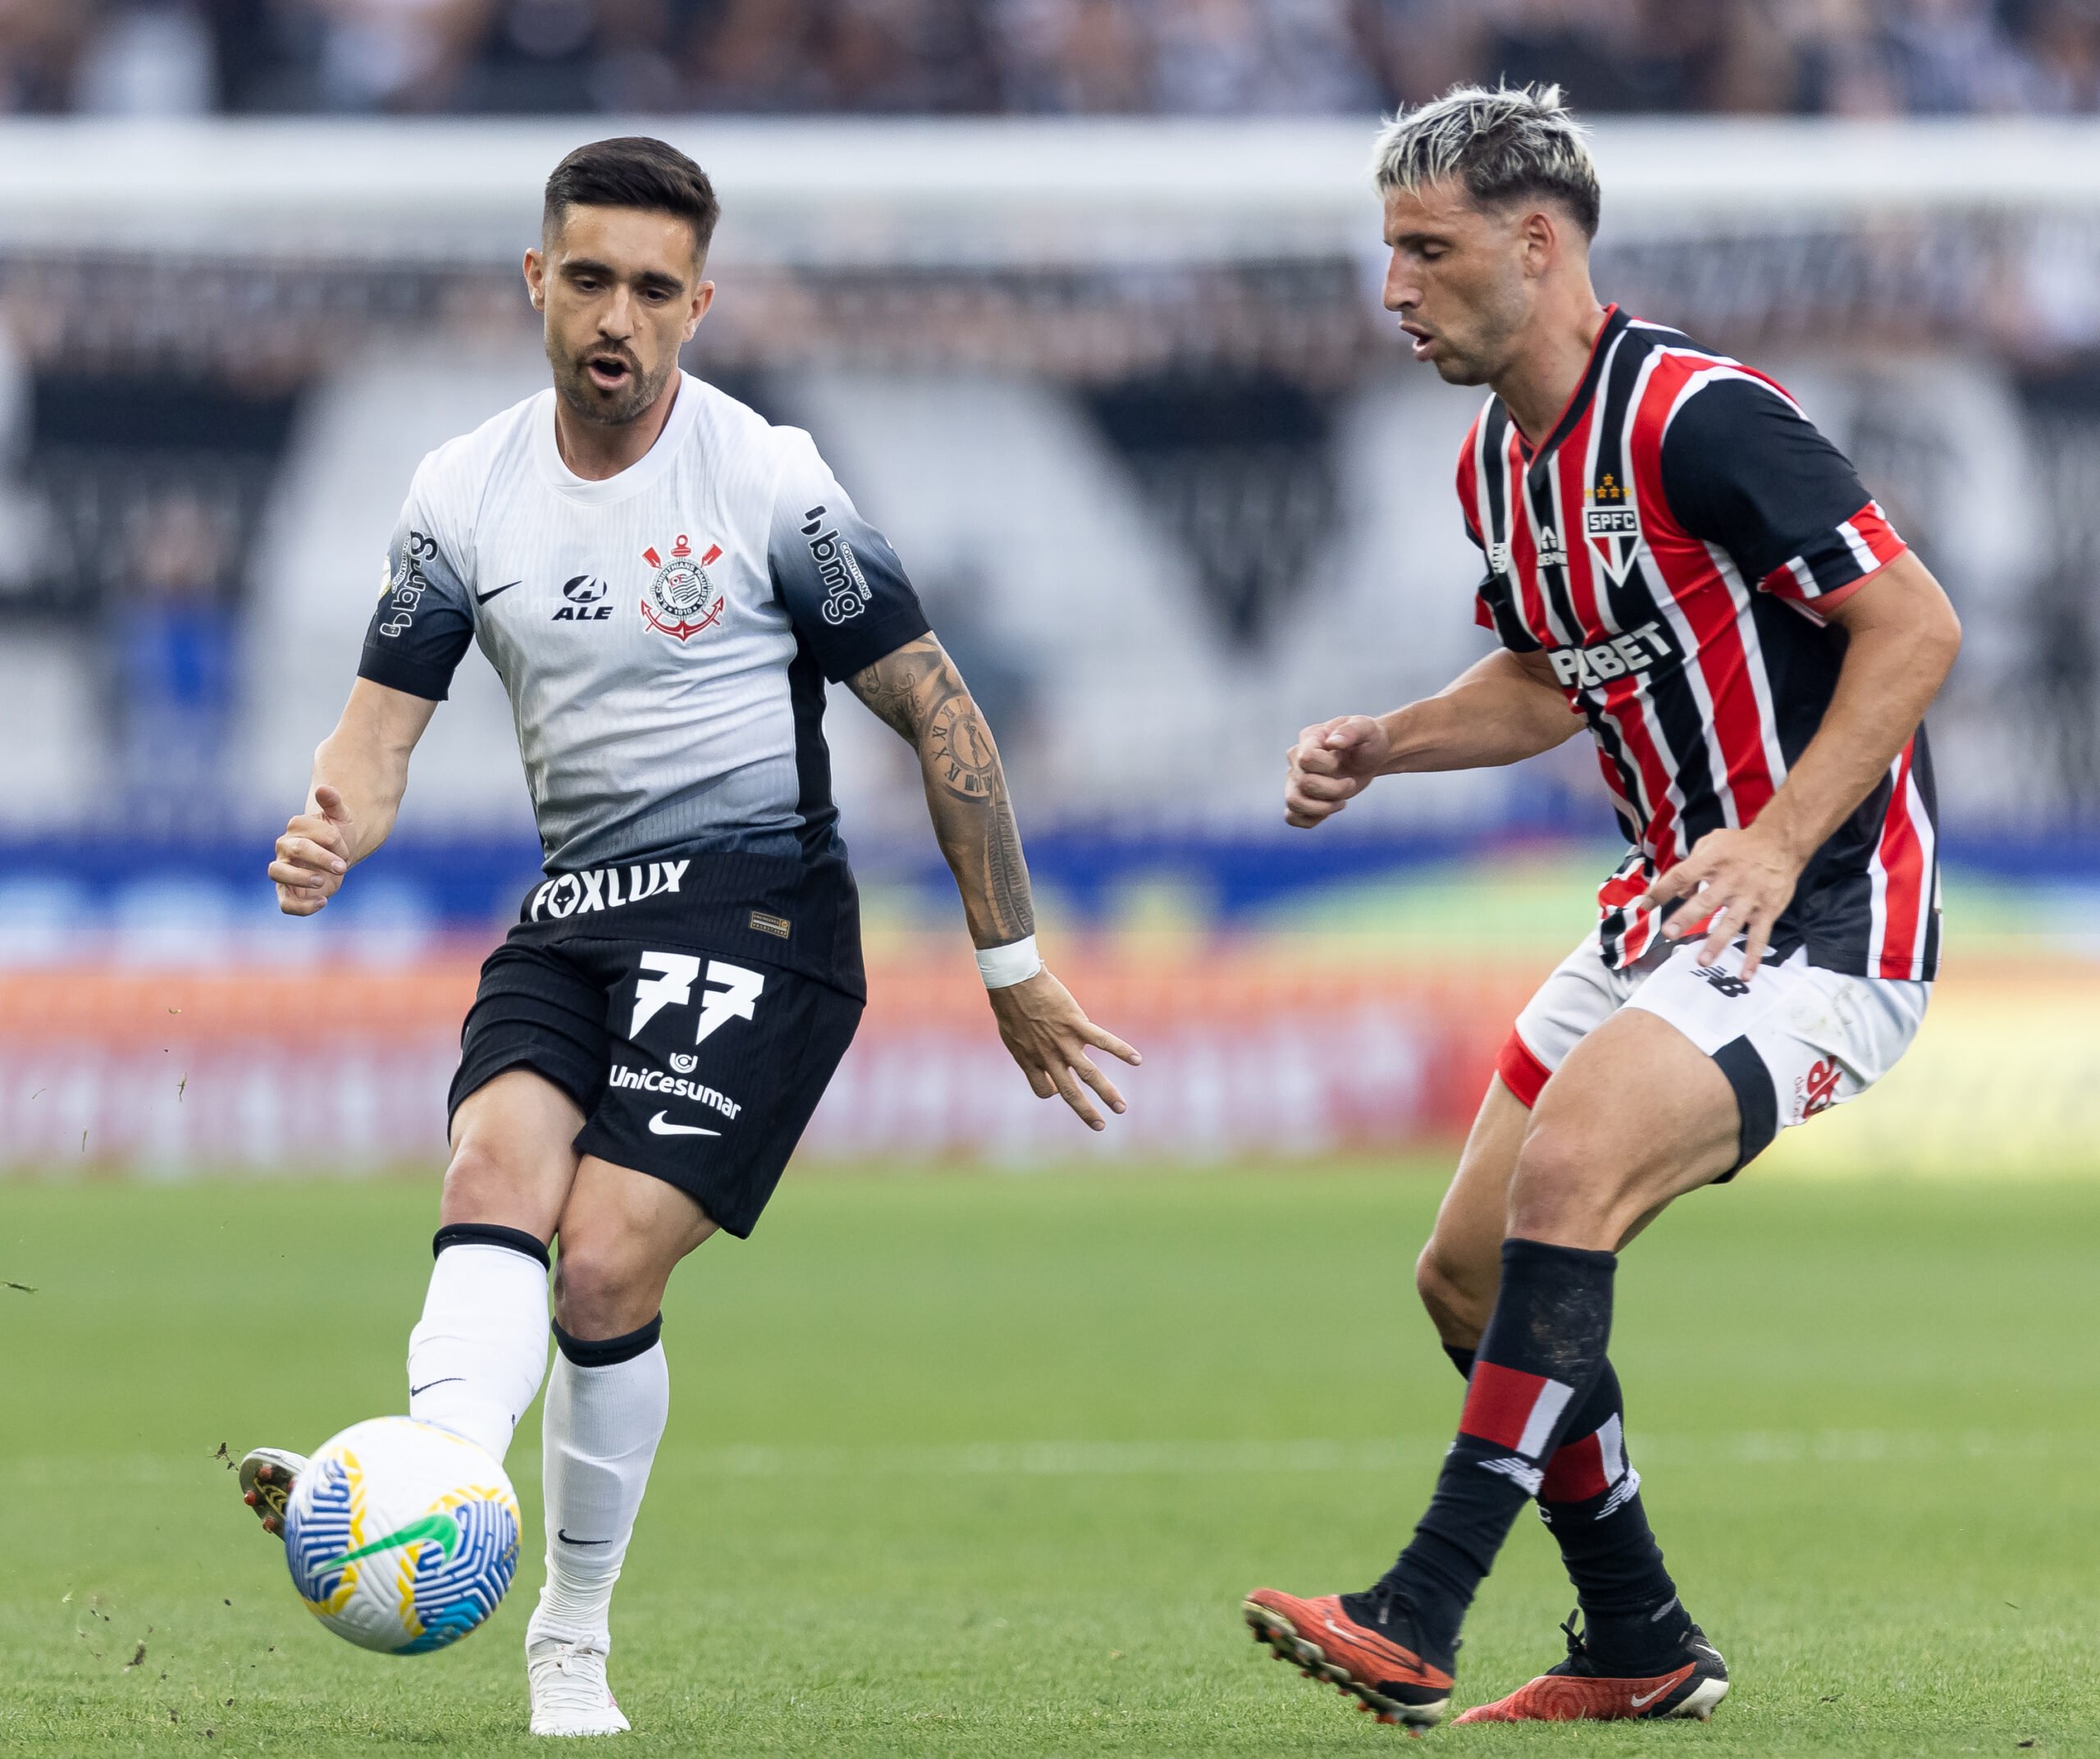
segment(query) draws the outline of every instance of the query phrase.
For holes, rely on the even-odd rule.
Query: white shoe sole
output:
[[[308,1469],[308,1458],[279,1448],[260,1447],[250,1451],[241,1460],[238,1470],[239,1487],[244,1501],[264,1524],[264,1530],[282,1540],[284,1519],[297,1478]],[[265,1469],[271,1469],[271,1478],[266,1483],[261,1476]]]

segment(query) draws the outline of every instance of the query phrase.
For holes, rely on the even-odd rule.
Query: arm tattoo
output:
[[[974,943],[982,948],[1019,939],[1034,931],[1029,878],[1001,762],[991,734],[960,675],[935,637],[929,634],[912,642],[849,678],[849,688],[880,718],[913,746],[920,758],[935,834],[961,894]]]

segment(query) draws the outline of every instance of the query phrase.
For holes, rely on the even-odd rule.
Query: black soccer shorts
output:
[[[740,951],[728,957],[655,933],[638,939],[599,933],[565,934],[543,922],[520,927],[487,958],[462,1035],[462,1059],[450,1090],[449,1111],[504,1069],[530,1067],[569,1094],[587,1117],[575,1149],[662,1179],[690,1195],[724,1231],[748,1237],[856,1031],[864,1004],[842,991]]]

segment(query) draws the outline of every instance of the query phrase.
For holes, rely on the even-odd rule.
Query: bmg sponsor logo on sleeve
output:
[[[390,638],[398,637],[412,628],[413,616],[430,585],[423,564],[436,556],[439,548],[435,540],[418,531],[411,530],[402,542],[400,557],[382,588],[382,598],[391,590],[390,615],[377,624],[377,633]]]
[[[851,546],[833,523],[827,528],[825,521],[826,507],[822,504],[806,510],[801,529],[825,594],[821,615],[833,627],[861,614],[872,601],[872,595]]]

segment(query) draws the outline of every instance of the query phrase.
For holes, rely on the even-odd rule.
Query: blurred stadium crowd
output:
[[[418,112],[1347,113],[1418,98],[1462,78],[1558,79],[1591,112],[1886,115],[2089,112],[2100,107],[2100,0],[0,0],[0,107],[34,112]]]

